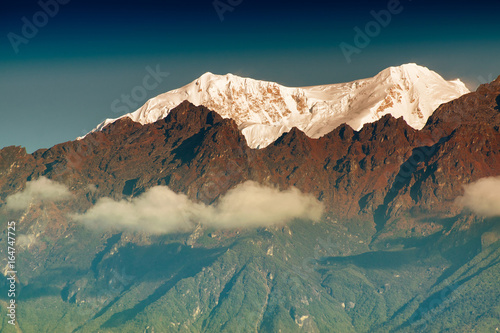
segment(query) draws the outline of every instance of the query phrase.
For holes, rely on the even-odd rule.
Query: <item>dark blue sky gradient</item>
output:
[[[146,99],[188,83],[208,71],[219,74],[230,73],[297,86],[344,82],[371,76],[389,66],[412,62],[429,67],[449,79],[460,78],[473,88],[500,75],[500,3],[489,1],[459,1],[434,3],[430,1],[401,0],[402,12],[393,16],[390,24],[381,30],[360,53],[352,55],[352,63],[347,63],[339,47],[342,42],[353,44],[356,26],[362,28],[373,19],[369,11],[387,9],[388,1],[334,3],[330,1],[258,1],[244,0],[230,12],[224,13],[224,21],[220,21],[211,1],[97,1],[71,0],[68,4],[60,6],[59,13],[26,44],[19,45],[19,52],[15,53],[6,35],[11,32],[21,35],[22,17],[32,18],[40,8],[36,1],[20,1],[3,4],[0,13],[0,146],[21,145],[32,151],[80,136],[105,118],[113,118],[121,115],[112,112],[112,102],[142,82],[147,67],[158,66],[171,74],[150,92]]]

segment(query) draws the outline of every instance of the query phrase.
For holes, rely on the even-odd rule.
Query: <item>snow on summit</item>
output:
[[[297,127],[312,138],[317,138],[326,134],[345,122],[358,131],[364,124],[376,121],[386,114],[390,114],[397,118],[402,117],[411,126],[416,129],[421,129],[435,109],[441,104],[457,98],[469,91],[460,80],[446,81],[438,73],[412,63],[397,67],[387,68],[373,77],[346,83],[296,88],[286,87],[276,83],[244,78],[230,74],[222,75],[206,73],[196,80],[181,88],[167,92],[151,99],[135,112],[124,115],[141,124],[152,123],[167,116],[169,111],[186,100],[196,105],[203,105],[225,117],[234,119],[245,137],[251,148],[262,148],[273,142],[283,133],[288,131],[293,127]],[[117,119],[108,119],[95,129],[99,130]]]

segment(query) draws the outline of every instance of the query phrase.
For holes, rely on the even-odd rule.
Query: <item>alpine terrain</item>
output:
[[[446,81],[438,74],[424,67],[412,63],[397,67],[387,68],[372,78],[359,80],[347,83],[300,88],[290,88],[274,83],[239,77],[231,74],[224,75],[204,74],[200,78],[181,88],[158,96],[150,100],[138,110],[124,116],[142,124],[152,123],[167,116],[170,111],[184,101],[188,101],[197,106],[204,105],[224,117],[234,119],[251,148],[262,148],[272,143],[283,133],[295,126],[311,138],[319,138],[344,123],[358,131],[364,124],[378,120],[386,114],[390,114],[396,118],[402,117],[413,128],[420,129],[424,126],[428,118],[439,105],[459,97],[469,91],[460,80]],[[96,128],[100,129],[117,119],[107,119]]]
[[[8,242],[8,221],[16,221],[17,319],[21,332],[494,332],[500,330],[500,206],[497,195],[500,184],[500,77],[470,93],[460,80],[448,81],[427,68],[410,64],[384,70],[374,77],[348,83],[298,88],[229,75],[220,76],[208,73],[184,87],[159,95],[131,114],[104,122],[84,137],[29,154],[22,147],[11,146],[0,149],[0,220],[2,245]],[[7,292],[0,294],[1,332],[19,332],[7,322]],[[6,246],[0,248],[4,277],[9,270]],[[2,277],[5,291],[11,283]]]

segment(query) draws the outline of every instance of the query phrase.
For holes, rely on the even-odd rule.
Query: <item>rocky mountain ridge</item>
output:
[[[135,112],[127,114],[119,118],[127,117],[142,124],[152,123],[167,116],[169,112],[184,101],[188,101],[197,106],[202,105],[218,113],[223,117],[235,120],[251,148],[263,148],[275,141],[279,136],[295,126],[312,138],[319,138],[344,123],[359,131],[364,124],[377,121],[386,114],[390,114],[397,118],[402,117],[412,128],[421,129],[434,110],[441,104],[459,97],[469,91],[460,80],[446,81],[439,74],[417,64],[406,64],[401,66],[387,68],[373,77],[346,83],[294,88],[286,87],[276,83],[245,78],[230,74],[222,75],[206,73],[186,86],[160,95],[151,99]],[[108,118],[97,127],[97,131],[117,120]]]
[[[452,202],[461,192],[462,185],[480,178],[497,174],[499,167],[498,97],[500,91],[498,80],[488,85],[483,85],[475,92],[443,105],[432,115],[423,129],[418,131],[409,126],[403,119],[385,115],[377,122],[365,124],[358,132],[344,124],[319,139],[312,139],[295,127],[266,148],[257,150],[249,148],[245,139],[234,120],[226,119],[204,107],[185,102],[170,112],[167,117],[150,124],[142,125],[125,117],[82,139],[57,145],[49,149],[27,154],[20,148],[8,147],[0,151],[2,169],[0,175],[1,199],[21,187],[28,180],[44,176],[68,184],[70,188],[83,193],[88,184],[96,185],[97,191],[86,193],[90,204],[99,196],[117,197],[138,195],[148,188],[157,185],[165,185],[177,192],[186,193],[192,200],[211,203],[234,186],[246,180],[252,180],[283,189],[293,186],[320,199],[333,212],[342,218],[351,218],[358,215],[375,216],[375,223],[380,224],[409,212],[453,212]]]

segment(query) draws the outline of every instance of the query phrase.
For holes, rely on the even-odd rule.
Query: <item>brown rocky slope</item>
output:
[[[202,106],[197,107],[185,102],[172,111],[166,118],[144,126],[125,118],[109,125],[100,132],[91,133],[83,139],[64,143],[29,154],[21,147],[6,147],[0,151],[0,206],[4,203],[7,196],[23,188],[27,181],[43,176],[64,183],[81,199],[78,209],[85,210],[101,197],[118,198],[136,196],[155,185],[166,185],[174,191],[185,193],[193,200],[212,203],[229,189],[246,180],[252,180],[284,189],[293,186],[320,199],[331,213],[345,220],[360,218],[375,223],[380,230],[389,222],[405,220],[409,221],[434,215],[449,216],[457,215],[459,209],[454,204],[455,198],[462,194],[462,185],[481,178],[500,174],[500,76],[499,79],[437,109],[422,131],[417,131],[407,125],[403,119],[395,119],[389,115],[356,131],[344,124],[320,139],[312,139],[296,128],[284,134],[273,144],[261,150],[250,149],[234,121],[222,118],[216,113]]]

